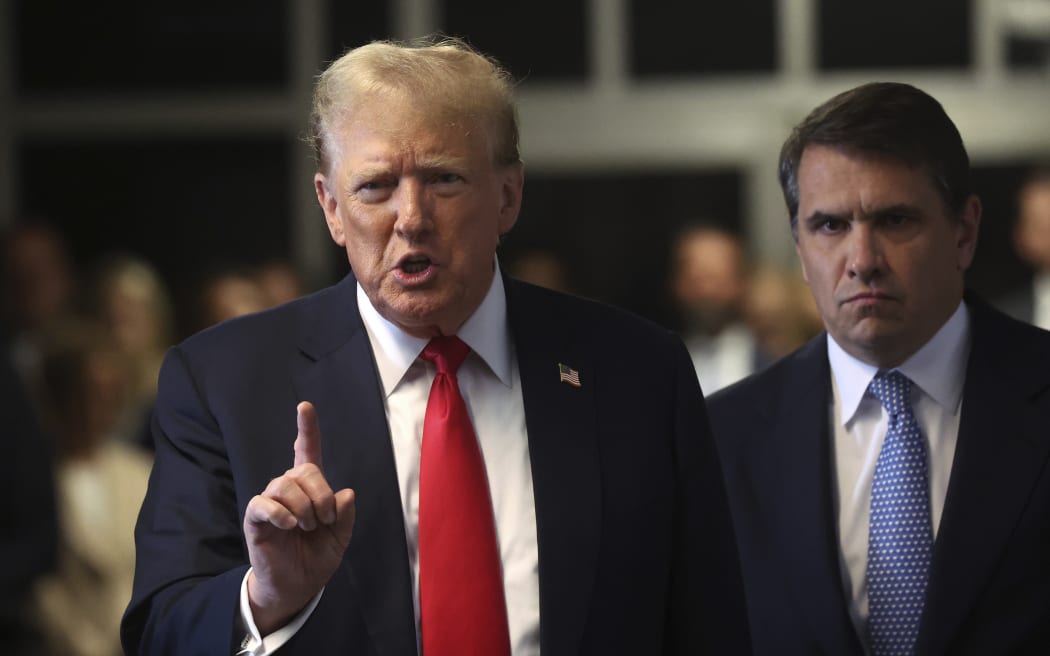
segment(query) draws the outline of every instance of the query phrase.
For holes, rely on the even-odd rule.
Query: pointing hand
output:
[[[355,496],[350,488],[333,492],[323,473],[321,439],[316,410],[310,402],[302,402],[297,407],[298,432],[294,445],[293,467],[270,482],[262,493],[252,498],[246,509],[244,528],[252,570],[248,580],[248,593],[254,621],[262,634],[267,635],[287,623],[317,595],[335,572],[350,541],[355,517]]]

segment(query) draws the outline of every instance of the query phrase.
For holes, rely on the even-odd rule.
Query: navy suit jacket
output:
[[[280,653],[296,654],[346,653],[416,656],[417,643],[400,496],[380,384],[370,344],[357,309],[355,281],[351,275],[337,285],[275,310],[219,325],[172,349],[163,367],[154,424],[156,462],[136,532],[138,556],[134,593],[121,629],[128,654],[233,654],[240,639],[237,594],[248,564],[241,520],[248,500],[291,466],[297,401],[312,400],[319,416],[326,474],[333,488],[353,487],[357,495],[357,516],[351,545],[311,617]],[[520,371],[533,476],[538,537],[541,643],[544,654],[744,653],[749,650],[742,587],[723,480],[695,374],[680,339],[622,311],[507,279],[508,318]],[[580,371],[580,388],[559,381],[559,362]]]
[[[1034,284],[1030,281],[1024,285],[1016,288],[992,300],[993,306],[1016,319],[1029,323],[1033,322],[1035,311],[1035,295]]]
[[[972,348],[967,365],[959,433],[943,514],[934,546],[927,598],[917,644],[918,654],[979,654],[1050,653],[1050,473],[1047,469],[1050,446],[1050,334],[1014,320],[970,297]],[[834,502],[835,470],[829,425],[831,394],[826,335],[821,335],[768,369],[709,398],[710,417],[725,472],[740,551],[755,654],[862,654],[862,644],[851,622],[842,571]]]

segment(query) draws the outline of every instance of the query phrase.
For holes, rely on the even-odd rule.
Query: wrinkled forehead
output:
[[[843,146],[836,144],[826,144],[814,143],[804,149],[802,157],[811,152],[830,151],[841,155],[852,163],[879,167],[885,170],[894,170],[904,176],[917,181],[921,184],[928,185],[931,190],[940,197],[946,211],[951,215],[955,214],[951,206],[951,200],[947,181],[938,175],[935,163],[921,156],[917,148],[910,149],[903,146],[894,149],[862,148]]]

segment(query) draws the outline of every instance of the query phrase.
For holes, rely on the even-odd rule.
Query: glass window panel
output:
[[[288,257],[291,253],[291,202],[288,188],[290,145],[282,139],[133,141],[36,141],[22,144],[18,150],[21,182],[20,214],[29,217],[41,217],[55,224],[69,240],[76,261],[85,268],[105,253],[130,251],[153,263],[177,293],[190,289],[200,271],[212,263],[254,263],[270,257]]]
[[[679,75],[762,72],[773,72],[776,68],[777,42],[774,1],[770,0],[719,3],[667,2],[658,3],[647,0],[632,0],[630,4],[631,56],[631,71],[638,76]]]
[[[973,60],[971,37],[971,3],[958,0],[879,0],[875,2],[844,2],[840,0],[819,0],[819,41],[818,62],[822,70],[920,68],[968,68]]]
[[[329,0],[329,18],[326,22],[329,33],[329,42],[324,60],[329,61],[336,59],[348,49],[368,43],[374,40],[391,38],[393,34],[391,10],[388,2],[374,2],[364,3],[353,0]]]
[[[583,0],[532,0],[520,3],[503,3],[490,0],[441,0],[439,4],[445,33],[463,38],[481,51],[498,59],[517,79],[524,82],[558,80],[583,80],[589,72],[587,62],[589,46],[585,4]]]
[[[564,262],[574,289],[583,295],[616,304],[668,325],[674,319],[667,290],[672,237],[684,223],[701,218],[722,222],[733,230],[741,225],[739,196],[743,177],[734,170],[681,170],[677,169],[606,174],[592,173],[556,175],[528,174],[522,214],[501,248],[501,258],[509,262],[522,253],[543,250],[551,252]]]
[[[53,94],[171,90],[221,90],[281,87],[287,80],[288,4],[279,0],[229,0],[220,3],[201,0],[160,3],[135,0],[114,0],[106,2],[66,2],[58,0],[15,0],[16,75],[18,89],[26,93]]]

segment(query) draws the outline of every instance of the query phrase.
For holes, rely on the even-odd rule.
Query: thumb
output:
[[[294,466],[309,463],[314,464],[323,471],[320,430],[316,411],[311,402],[303,401],[297,407],[297,423],[298,433],[294,445]]]

